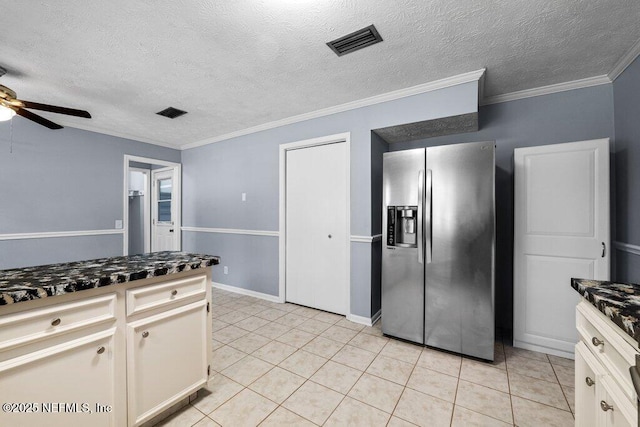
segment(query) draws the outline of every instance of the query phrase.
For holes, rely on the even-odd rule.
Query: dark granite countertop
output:
[[[570,285],[600,311],[609,318],[627,334],[640,344],[640,284],[635,284],[621,283],[573,278]]]
[[[180,272],[208,267],[219,263],[219,257],[181,252],[164,251],[146,254],[116,257],[66,263],[37,266],[5,270],[0,270],[0,306],[74,292],[154,277],[175,274]]]

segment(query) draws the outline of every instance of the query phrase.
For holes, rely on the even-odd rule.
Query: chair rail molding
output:
[[[87,230],[67,231],[45,232],[17,233],[12,233],[0,234],[0,241],[17,240],[31,239],[56,238],[90,236],[107,235],[116,235],[125,233],[123,229],[105,229],[101,230]]]
[[[616,241],[614,243],[614,248],[618,250],[640,256],[640,246],[622,242]]]

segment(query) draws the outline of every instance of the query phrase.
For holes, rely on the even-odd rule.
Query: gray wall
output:
[[[492,140],[496,142],[496,219],[497,223],[496,274],[496,324],[508,331],[512,328],[513,311],[512,298],[513,284],[512,280],[513,270],[512,254],[513,250],[513,152],[515,148],[602,138],[614,136],[613,103],[613,89],[611,84],[570,91],[480,107],[479,111],[480,121],[480,130],[476,132],[389,145],[391,151],[455,143]]]
[[[351,131],[351,235],[367,236],[379,233],[379,226],[372,225],[371,129],[471,112],[477,110],[477,82],[472,82],[448,88],[292,124],[188,150],[182,152],[183,174],[183,225],[194,227],[279,231],[279,145],[286,143]],[[215,233],[185,232],[183,236],[183,248],[217,254],[222,257],[221,265],[229,266],[229,275],[222,275],[222,268],[214,269],[214,281],[229,285],[273,295],[278,295],[278,237],[246,236]],[[377,280],[372,272],[372,262],[379,262],[368,243],[351,242],[351,313],[369,318],[372,314],[372,280]],[[247,192],[247,202],[241,202],[241,192]],[[252,253],[242,253],[253,247]]]
[[[615,189],[618,202],[615,216],[616,226],[616,233],[615,238],[618,242],[640,246],[640,223],[639,219],[640,207],[640,58],[637,58],[613,83],[616,143],[615,148]],[[616,265],[615,274],[617,280],[631,282],[640,283],[640,254],[618,249],[616,253]]]
[[[125,154],[154,158],[176,162],[180,162],[180,151],[139,142],[71,128],[50,130],[19,117],[15,117],[12,122],[0,122],[0,224],[0,234],[115,229],[115,220],[123,218],[123,163]],[[0,240],[0,269],[117,255],[122,255],[122,235],[117,235],[19,240]]]

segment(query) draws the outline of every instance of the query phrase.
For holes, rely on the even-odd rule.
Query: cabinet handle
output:
[[[103,354],[105,350],[105,348],[106,347],[102,346],[98,348],[97,353],[98,354]]]
[[[143,339],[144,338],[147,338],[149,336],[149,332],[148,331],[144,331],[142,334]]]
[[[585,380],[586,384],[590,387],[594,385],[595,383],[595,382],[592,378],[588,377],[586,377]]]
[[[174,290],[171,291],[171,295],[173,296],[177,295],[178,291],[174,289]]]
[[[603,400],[600,402],[600,406],[603,412],[604,410],[605,412],[610,410],[613,411],[614,409],[614,407],[613,406],[608,404]]]
[[[59,318],[57,318],[55,319],[51,322],[52,327],[53,326],[57,326],[61,323],[61,319]]]
[[[604,341],[601,340],[596,337],[593,337],[591,341],[593,345],[597,347],[597,346],[604,345]]]

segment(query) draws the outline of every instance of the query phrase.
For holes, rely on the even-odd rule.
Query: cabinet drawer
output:
[[[170,305],[174,305],[191,300],[205,298],[206,294],[206,275],[199,275],[187,278],[139,288],[130,289],[126,291],[126,310],[128,316],[153,309]]]
[[[636,394],[630,378],[629,367],[635,364],[635,355],[637,351],[632,345],[625,340],[608,324],[609,320],[601,318],[602,314],[598,312],[595,308],[587,303],[583,302],[578,305],[576,312],[576,324],[579,336],[596,358],[617,382],[625,395],[632,402],[636,402]],[[599,341],[603,344],[598,345]]]
[[[115,322],[115,312],[116,294],[109,295],[68,303],[55,305],[48,307],[0,317],[0,351],[9,349],[98,324],[104,322]]]

